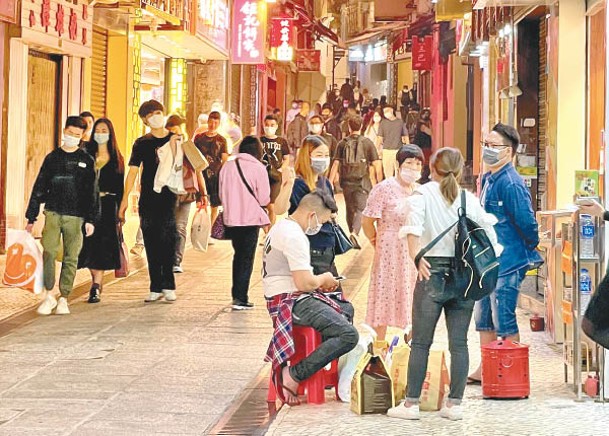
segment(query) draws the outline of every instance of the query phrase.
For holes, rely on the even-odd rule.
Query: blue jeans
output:
[[[476,331],[496,331],[497,336],[502,337],[514,336],[519,333],[516,316],[516,309],[520,287],[525,277],[528,266],[507,275],[499,277],[495,290],[488,296],[476,302],[475,311]]]
[[[428,281],[418,281],[414,291],[413,304],[413,328],[412,347],[408,369],[408,378],[406,399],[411,403],[418,403],[424,381],[426,377],[429,351],[432,344],[436,326],[442,311],[444,311],[448,335],[451,358],[450,376],[451,380],[449,397],[453,404],[460,404],[466,385],[469,368],[469,356],[467,342],[467,334],[473,311],[474,301],[463,299],[461,293],[451,287],[450,280],[450,273],[454,266],[452,258],[427,258],[431,265],[431,276]]]

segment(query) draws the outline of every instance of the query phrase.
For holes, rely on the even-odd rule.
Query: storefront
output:
[[[375,40],[370,40],[363,43],[358,43],[349,45],[348,56],[350,75],[360,81],[363,88],[367,88],[371,96],[375,98],[379,98],[384,95],[387,96],[389,91],[389,70],[387,61],[388,47],[386,38]]]
[[[12,194],[6,198],[7,226],[21,229],[25,224],[24,211],[36,176],[46,154],[60,145],[62,125],[66,117],[86,109],[83,104],[89,100],[83,78],[88,74],[85,60],[92,56],[92,15],[87,0],[33,0],[22,3],[19,35],[10,39],[10,52],[8,90],[10,105],[8,109],[8,141],[7,160],[12,163],[7,169],[7,179],[6,190]]]

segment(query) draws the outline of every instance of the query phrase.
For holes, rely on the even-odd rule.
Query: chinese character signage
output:
[[[321,50],[297,50],[297,56],[296,61],[297,67],[300,72],[319,72],[321,63]]]
[[[428,35],[423,38],[413,37],[412,40],[412,69],[420,71],[430,71],[432,68],[432,59],[433,37]]]
[[[271,26],[271,39],[270,43],[272,51],[276,60],[281,61],[292,61],[294,57],[294,51],[296,36],[294,25],[293,26],[294,20],[291,18],[273,18]]]
[[[17,23],[17,0],[0,0],[0,21],[4,21],[12,23]]]
[[[231,62],[235,64],[263,64],[265,60],[266,11],[266,0],[235,0],[233,13]]]
[[[195,34],[199,35],[211,41],[221,49],[226,52],[228,51],[228,35],[229,19],[230,15],[227,0],[198,0],[198,10],[195,29]]]

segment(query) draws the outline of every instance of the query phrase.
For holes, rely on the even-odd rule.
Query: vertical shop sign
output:
[[[274,53],[274,57],[279,61],[292,61],[294,57],[295,37],[296,34],[294,26],[294,19],[290,18],[273,18],[271,29],[271,40],[270,42],[271,48]]]
[[[235,0],[234,4],[231,61],[235,64],[263,64],[265,59],[264,47],[266,28],[266,2],[261,0]]]
[[[415,36],[412,40],[412,69],[420,71],[430,71],[432,68],[433,36],[426,36],[422,39]]]
[[[228,30],[230,21],[229,17],[230,13],[227,0],[198,0],[198,11],[194,33],[210,40],[223,50],[228,51]]]
[[[4,21],[15,24],[17,23],[17,11],[18,9],[17,4],[17,0],[2,0],[0,3],[0,21]]]

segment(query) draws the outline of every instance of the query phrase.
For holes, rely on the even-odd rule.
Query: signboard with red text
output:
[[[297,67],[300,72],[319,72],[321,64],[321,50],[297,50],[296,55],[296,63]]]
[[[271,24],[271,30],[270,45],[275,59],[279,61],[292,61],[294,58],[294,52],[296,44],[296,32],[293,18],[273,18]]]
[[[415,37],[412,38],[412,69],[420,71],[430,71],[432,68],[432,60],[433,36],[426,36],[423,38]]]
[[[263,64],[265,60],[266,11],[266,0],[234,0],[233,7],[232,38],[231,63],[236,64]]]

